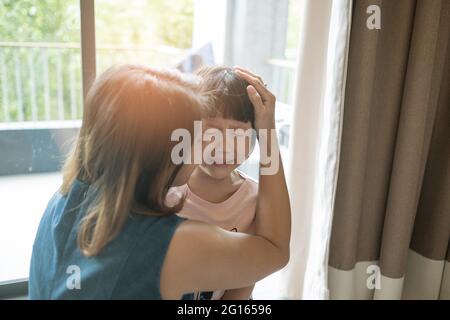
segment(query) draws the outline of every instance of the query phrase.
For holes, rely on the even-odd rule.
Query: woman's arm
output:
[[[257,202],[255,235],[251,235],[227,231],[218,227],[195,221],[186,221],[181,224],[175,233],[166,256],[161,275],[161,293],[163,298],[170,299],[180,298],[183,294],[196,291],[209,291],[239,288],[250,286],[270,274],[280,269],[287,264],[289,257],[290,223],[290,205],[281,158],[278,153],[279,167],[277,171],[269,175],[260,174],[259,181],[259,194]],[[255,109],[255,125],[258,130],[264,129],[268,132],[266,140],[263,135],[259,135],[260,145],[266,144],[268,150],[278,150],[275,128],[274,112],[275,106],[275,98],[267,89],[259,77],[242,68],[237,68],[236,72],[249,83],[248,92]]]

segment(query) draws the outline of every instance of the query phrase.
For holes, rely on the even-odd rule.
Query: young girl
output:
[[[234,140],[234,160],[232,164],[213,163],[209,165],[204,163],[195,169],[187,184],[170,190],[168,196],[169,202],[174,202],[185,197],[183,209],[177,214],[184,218],[205,222],[216,225],[226,230],[253,234],[258,186],[257,182],[237,170],[240,163],[237,163],[238,145]],[[240,129],[244,131],[254,128],[254,109],[247,92],[248,83],[237,75],[231,68],[221,67],[204,67],[198,73],[203,80],[203,92],[213,98],[215,109],[217,116],[203,121],[203,132],[206,136],[208,129],[219,130],[226,140],[235,138],[235,136],[226,133],[226,129]],[[224,291],[197,293],[196,299],[249,299],[254,286],[244,288]],[[245,152],[244,159],[248,158],[254,141],[253,137],[246,136],[245,150],[239,152]],[[204,148],[211,142],[202,144]],[[231,141],[223,141],[224,145]],[[226,157],[226,151],[223,157],[224,161]]]

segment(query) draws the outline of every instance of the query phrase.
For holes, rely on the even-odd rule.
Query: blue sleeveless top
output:
[[[29,299],[161,299],[159,284],[162,265],[171,239],[177,227],[183,219],[174,214],[162,217],[133,214],[129,215],[121,231],[97,256],[88,258],[83,255],[77,245],[78,226],[88,207],[94,191],[86,183],[76,180],[73,184],[68,195],[64,196],[57,192],[50,201],[41,220],[34,243],[30,267],[29,284]],[[194,295],[186,295],[182,298],[192,299]]]

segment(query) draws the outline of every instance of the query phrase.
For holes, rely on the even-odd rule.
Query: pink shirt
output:
[[[219,203],[213,203],[203,199],[191,191],[187,184],[179,187],[174,187],[169,190],[166,201],[170,205],[176,204],[182,196],[186,194],[186,197],[183,208],[178,214],[179,216],[187,219],[200,221],[216,225],[226,230],[247,233],[254,233],[254,223],[258,190],[258,186],[257,182],[240,172],[239,173],[244,179],[239,189],[223,202]],[[215,300],[221,299],[225,291],[215,291],[210,299]]]
[[[216,225],[226,230],[247,233],[253,233],[254,229],[254,222],[258,190],[258,186],[257,182],[240,172],[239,173],[244,179],[239,189],[223,202],[219,203],[213,203],[203,199],[191,191],[187,184],[179,187],[174,187],[169,190],[166,201],[170,204],[176,203],[184,194],[186,198],[183,208],[178,214],[181,217],[188,219],[200,221]]]

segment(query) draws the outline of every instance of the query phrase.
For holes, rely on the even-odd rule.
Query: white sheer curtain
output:
[[[328,299],[327,283],[328,245],[331,228],[331,223],[338,166],[347,58],[352,8],[352,0],[302,0],[301,12],[300,39],[294,118],[291,134],[290,156],[288,161],[289,171],[288,183],[291,197],[292,221],[291,261],[282,273],[282,282],[283,298],[292,299]]]

